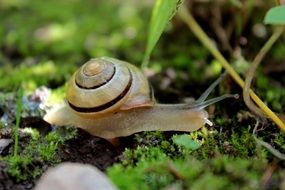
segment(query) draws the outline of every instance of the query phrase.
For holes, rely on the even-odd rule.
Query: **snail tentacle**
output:
[[[202,94],[196,101],[197,102],[204,102],[207,98],[209,95],[214,89],[225,77],[227,73],[225,72],[223,73],[222,74],[222,75],[211,84]]]
[[[224,95],[210,99],[203,102],[199,102],[192,104],[187,105],[186,107],[189,109],[197,109],[201,110],[209,106],[210,105],[211,105],[225,99],[230,98],[234,98],[236,99],[240,96],[237,94],[226,94]]]

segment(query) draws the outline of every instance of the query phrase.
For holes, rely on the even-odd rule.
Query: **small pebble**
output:
[[[12,140],[10,139],[0,139],[0,154],[3,152],[5,148],[9,146],[12,142]]]
[[[48,169],[43,175],[40,179],[36,186],[34,190],[118,190],[109,180],[104,173],[99,170],[95,167],[91,165],[87,164],[71,163],[66,162],[59,165],[53,168]]]

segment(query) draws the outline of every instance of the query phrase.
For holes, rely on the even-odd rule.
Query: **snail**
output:
[[[185,132],[197,130],[206,124],[213,125],[208,119],[208,113],[203,109],[210,105],[226,98],[237,97],[237,95],[228,94],[208,100],[206,99],[210,93],[218,84],[222,79],[222,77],[218,78],[196,101],[190,103],[178,104],[160,104],[155,101],[153,91],[147,79],[139,69],[131,64],[117,59],[105,57],[90,60],[78,69],[73,75],[67,84],[66,99],[65,103],[49,112],[44,116],[44,120],[51,124],[60,126],[67,125],[82,128],[93,135],[108,139],[123,136],[128,136],[137,132],[158,130],[163,131],[185,131]]]

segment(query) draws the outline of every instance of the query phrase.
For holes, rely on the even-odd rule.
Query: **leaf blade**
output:
[[[147,46],[145,52],[143,61],[142,66],[143,67],[147,66],[150,55],[159,39],[166,26],[171,19],[177,11],[178,7],[182,2],[181,0],[157,0],[152,11],[152,14],[148,33]]]
[[[280,25],[285,25],[285,5],[281,6],[274,7],[270,9],[267,12],[265,16],[264,21],[265,24]]]
[[[185,148],[190,150],[194,150],[198,149],[201,145],[197,142],[191,139],[192,138],[188,135],[184,134],[185,135],[177,135],[172,137],[173,142],[177,145]]]

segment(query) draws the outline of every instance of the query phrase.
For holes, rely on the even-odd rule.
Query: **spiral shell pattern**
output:
[[[154,102],[151,88],[148,83],[147,79],[143,75],[136,67],[126,62],[111,58],[107,58],[102,58],[92,59],[80,67],[73,75],[68,83],[67,90],[67,101],[70,107],[75,111],[85,116],[91,116],[115,112],[119,110],[124,110],[131,109],[135,107],[152,106]]]

